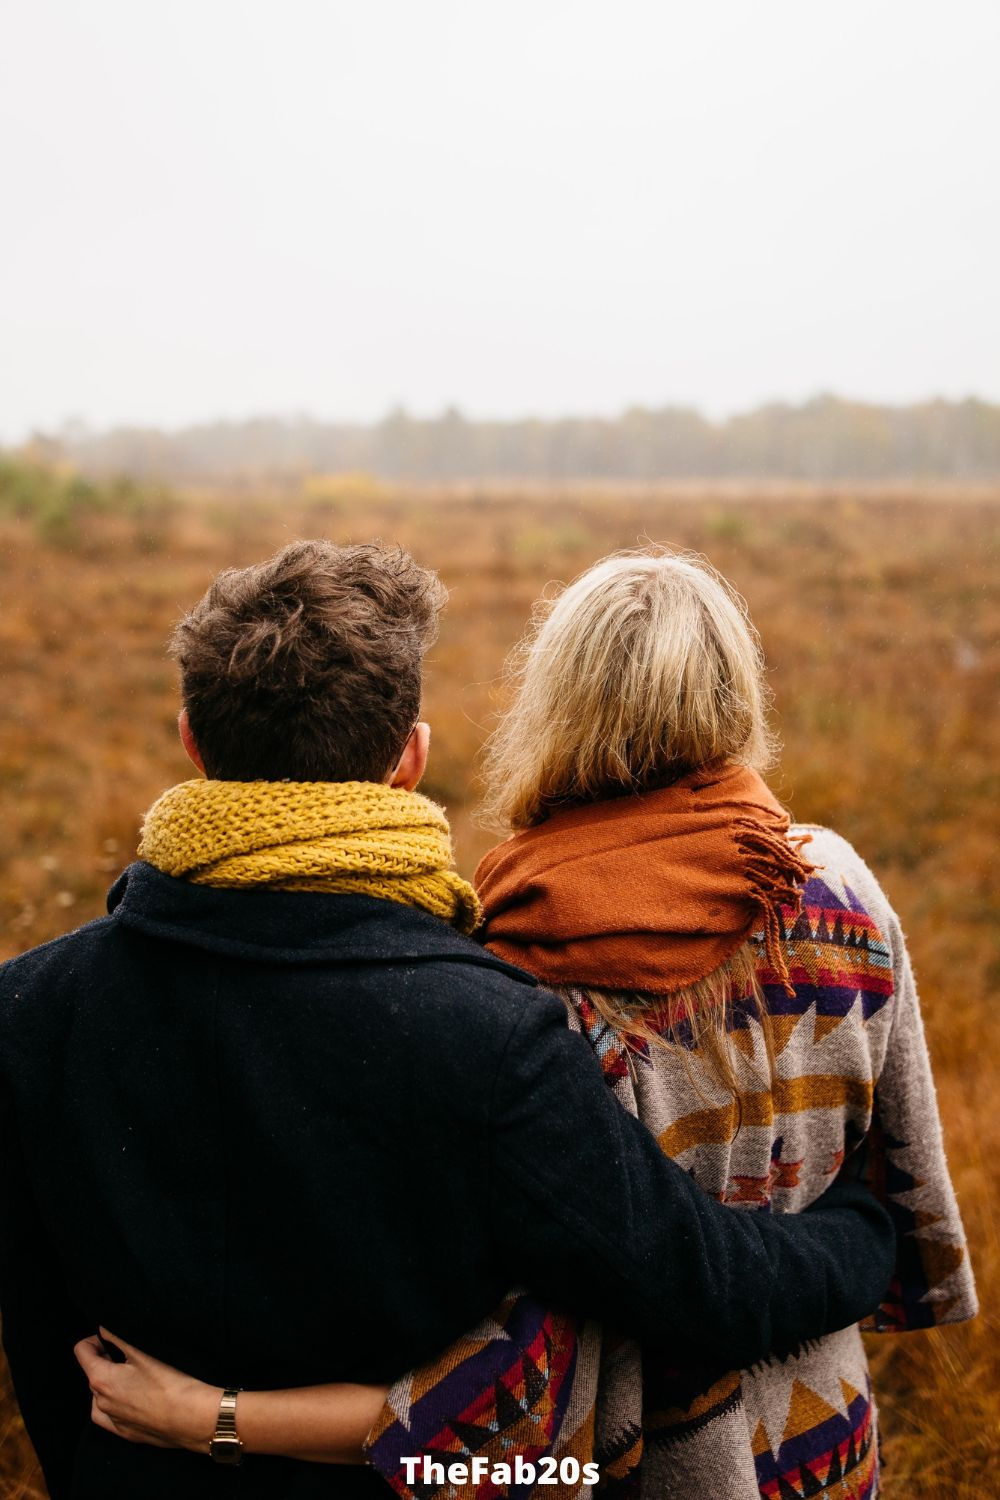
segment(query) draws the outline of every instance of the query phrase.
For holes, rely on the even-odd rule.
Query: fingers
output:
[[[98,1337],[94,1335],[80,1341],[74,1346],[74,1355],[88,1377],[99,1375],[101,1367],[109,1363],[108,1359],[101,1347]]]
[[[99,1328],[100,1337],[106,1342],[119,1350],[126,1361],[135,1359],[141,1356],[139,1351],[118,1336],[110,1333],[102,1324]]]
[[[111,1416],[100,1407],[97,1396],[92,1400],[91,1411],[91,1421],[97,1426],[118,1436],[122,1435]]]
[[[160,1447],[170,1446],[156,1434],[133,1424],[126,1416],[129,1406],[127,1395],[129,1384],[137,1378],[136,1364],[141,1364],[143,1356],[122,1340],[101,1327],[100,1336],[94,1335],[80,1341],[74,1346],[74,1353],[86,1376],[92,1393],[91,1420],[95,1425],[116,1436],[131,1442]],[[101,1343],[101,1338],[119,1346],[129,1363],[120,1364],[109,1358]]]
[[[193,1403],[199,1410],[198,1425],[202,1420],[198,1396],[210,1389],[137,1349],[102,1326],[99,1334],[80,1341],[73,1351],[86,1376],[93,1398],[91,1416],[95,1424],[130,1441],[162,1447],[186,1446],[186,1435],[180,1438],[167,1418],[171,1412],[190,1410]],[[108,1349],[120,1357],[112,1357]],[[216,1395],[213,1410],[219,1401]]]
[[[108,1357],[97,1336],[92,1336],[75,1344],[74,1353],[86,1376],[91,1391],[95,1397],[109,1398],[116,1392],[129,1389],[126,1383],[133,1373],[126,1364],[119,1364]]]

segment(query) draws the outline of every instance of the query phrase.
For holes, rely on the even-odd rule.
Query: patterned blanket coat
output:
[[[794,997],[768,968],[760,938],[758,974],[771,1020],[777,1057],[771,1084],[760,1025],[747,1007],[734,1006],[730,1038],[755,1071],[738,1107],[712,1078],[695,1048],[629,1047],[582,992],[566,991],[571,1023],[588,1037],[620,1102],[655,1133],[664,1151],[688,1169],[705,1191],[738,1210],[795,1213],[820,1195],[844,1165],[863,1172],[896,1221],[898,1248],[895,1276],[865,1329],[892,1333],[970,1318],[978,1308],[963,1230],[948,1173],[916,990],[900,925],[877,881],[851,846],[830,830],[799,826],[813,836],[806,853],[817,869],[805,887],[801,913],[786,912],[785,949]],[[879,1494],[876,1412],[860,1332],[854,1327],[803,1346],[790,1356],[710,1380],[694,1369],[672,1367],[610,1330],[544,1306],[515,1289],[498,1311],[433,1364],[398,1381],[369,1440],[369,1458],[400,1496],[476,1495],[640,1497],[644,1500],[868,1499]],[[438,1482],[406,1484],[400,1459],[422,1454],[444,1466],[479,1454],[495,1466],[550,1456],[565,1477],[558,1484],[503,1483],[505,1474],[456,1490]],[[595,1491],[565,1459],[598,1462],[602,1477]]]

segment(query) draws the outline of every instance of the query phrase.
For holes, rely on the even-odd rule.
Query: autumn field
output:
[[[893,1500],[962,1500],[1000,1493],[1000,1256],[994,1212],[1000,1175],[1000,898],[997,875],[1000,810],[1000,490],[760,486],[389,489],[362,478],[316,480],[277,492],[172,494],[35,475],[0,465],[0,957],[16,953],[99,914],[107,886],[133,855],[140,815],[162,788],[188,775],[175,730],[177,684],[163,645],[172,624],[222,566],[255,561],[294,536],[395,539],[439,570],[452,595],[429,665],[426,710],[434,735],[427,791],[450,809],[462,871],[469,873],[493,836],[476,822],[476,755],[504,692],[499,671],[541,591],[615,548],[653,541],[702,552],[746,596],[765,645],[784,755],[771,784],[800,820],[831,824],[853,842],[882,878],[908,933],[925,1012],[952,1170],[969,1234],[984,1312],[967,1327],[869,1340],[885,1436],[885,1493]],[[0,1406],[0,1494],[7,1500],[38,1500],[45,1493],[7,1391]]]

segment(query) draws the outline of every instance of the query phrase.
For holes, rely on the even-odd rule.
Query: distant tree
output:
[[[693,409],[632,407],[618,417],[473,421],[453,405],[436,418],[417,419],[399,405],[374,425],[325,423],[304,415],[198,425],[167,434],[156,429],[120,428],[99,434],[75,422],[53,436],[35,435],[30,451],[47,463],[66,460],[95,477],[116,473],[174,481],[294,480],[308,473],[365,472],[386,479],[429,481],[488,478],[637,480],[723,478],[850,479],[878,481],[890,478],[1000,480],[1000,407],[974,398],[897,407],[846,401],[825,393],[800,405],[772,403],[715,424]]]

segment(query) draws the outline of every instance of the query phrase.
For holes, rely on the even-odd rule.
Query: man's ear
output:
[[[185,752],[194,765],[202,774],[208,776],[190,725],[187,709],[182,707],[178,717],[178,730]]]
[[[413,792],[419,783],[425,771],[429,752],[430,736],[430,725],[421,721],[416,724],[408,739],[396,766],[387,779],[390,786]]]

